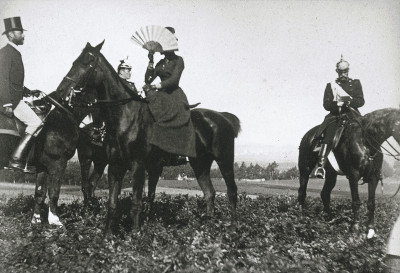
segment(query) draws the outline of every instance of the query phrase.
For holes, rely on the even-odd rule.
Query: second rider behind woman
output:
[[[149,102],[149,107],[155,121],[151,138],[150,143],[162,150],[172,156],[163,155],[166,159],[163,165],[178,165],[187,163],[186,157],[196,157],[195,144],[195,134],[190,115],[189,103],[185,94],[179,86],[179,82],[184,68],[184,62],[181,56],[176,55],[174,51],[164,51],[160,53],[165,56],[154,66],[153,52],[150,52],[148,56],[150,61],[145,75],[145,85],[143,89],[146,91],[146,96]],[[158,76],[162,82],[154,85],[150,85]],[[175,35],[175,30],[170,27],[166,28]]]

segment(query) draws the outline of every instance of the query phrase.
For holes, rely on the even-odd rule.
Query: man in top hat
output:
[[[329,152],[330,152],[334,136],[340,124],[340,119],[337,118],[341,115],[345,115],[350,118],[360,115],[358,108],[363,106],[365,102],[364,99],[363,92],[360,80],[349,78],[349,64],[342,56],[340,60],[336,65],[336,71],[339,77],[334,81],[328,83],[325,89],[323,103],[324,109],[330,112],[325,118],[318,131],[317,136],[324,132],[322,142],[319,153],[319,158],[318,167],[315,172],[315,176],[319,178],[325,178],[325,169],[324,169]]]
[[[7,45],[0,49],[0,112],[10,117],[15,116],[27,126],[25,133],[11,157],[8,167],[20,169],[30,173],[35,172],[34,167],[26,168],[26,160],[34,140],[34,136],[40,129],[42,125],[42,121],[28,105],[22,100],[24,95],[37,95],[40,91],[36,90],[32,91],[24,86],[24,67],[18,46],[23,45],[24,41],[24,30],[22,26],[20,17],[4,18],[5,30],[2,34],[7,36],[8,40]]]

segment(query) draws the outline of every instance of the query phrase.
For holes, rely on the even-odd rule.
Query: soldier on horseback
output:
[[[35,173],[34,167],[27,168],[25,163],[34,140],[34,136],[39,132],[42,126],[42,121],[30,107],[22,100],[23,96],[32,95],[36,95],[41,91],[35,90],[32,91],[24,86],[24,67],[18,46],[24,44],[24,30],[21,23],[20,17],[4,18],[5,28],[4,33],[9,40],[6,46],[0,49],[0,104],[1,112],[10,118],[14,116],[26,125],[25,134],[20,141],[19,144],[13,153],[9,162],[9,167],[20,169],[29,173]]]
[[[349,63],[342,58],[336,65],[336,71],[338,74],[338,78],[334,81],[327,84],[324,95],[323,105],[326,110],[330,112],[325,118],[323,122],[320,126],[317,134],[321,139],[320,149],[318,154],[319,158],[318,167],[315,172],[315,176],[321,178],[325,178],[325,166],[328,154],[332,148],[332,143],[336,132],[339,127],[343,125],[342,121],[345,116],[349,118],[360,115],[358,108],[363,106],[365,102],[363,96],[363,92],[360,80],[349,78],[348,74],[349,70]]]
[[[129,62],[127,57],[126,59],[121,60],[119,66],[118,64],[117,71],[119,76],[122,80],[125,85],[129,87],[132,91],[137,92],[138,92],[134,83],[128,80],[131,78],[131,74],[132,66]]]

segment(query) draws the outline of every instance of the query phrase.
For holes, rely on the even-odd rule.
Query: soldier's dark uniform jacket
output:
[[[137,89],[134,83],[122,78],[121,79],[126,86],[128,87],[133,91],[137,93]]]
[[[322,124],[321,124],[317,133],[317,136],[320,136],[325,130],[325,135],[323,139],[323,143],[331,144],[336,131],[339,125],[339,121],[337,118],[339,114],[339,108],[337,105],[337,101],[334,101],[334,97],[331,85],[331,83],[328,83],[325,89],[324,97],[323,101],[323,105],[326,110],[330,112],[325,118]],[[337,84],[352,97],[352,99],[349,106],[356,110],[360,116],[358,108],[364,105],[365,101],[364,100],[363,92],[360,80],[348,78],[345,82],[336,80]],[[344,115],[348,115],[350,118],[356,116],[355,112],[351,112],[349,108],[342,105],[340,114]]]
[[[23,98],[24,90],[24,67],[21,55],[19,51],[9,44],[0,49],[0,107],[3,111],[3,106],[12,103],[13,110]]]
[[[364,100],[362,88],[360,80],[356,79],[352,79],[348,78],[346,82],[336,81],[337,84],[352,97],[350,104],[350,106],[356,110],[360,107],[364,105],[365,101]],[[326,87],[324,95],[323,104],[324,108],[328,111],[333,115],[339,115],[339,108],[337,105],[337,101],[334,101],[333,91],[332,90],[331,83],[328,83]],[[348,108],[342,106],[342,113],[349,112]]]

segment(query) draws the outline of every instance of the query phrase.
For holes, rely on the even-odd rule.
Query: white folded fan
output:
[[[157,52],[170,51],[178,51],[178,45],[176,37],[169,30],[164,27],[153,25],[149,25],[151,26],[146,26],[141,28],[132,35],[131,40],[144,48],[149,51]]]

